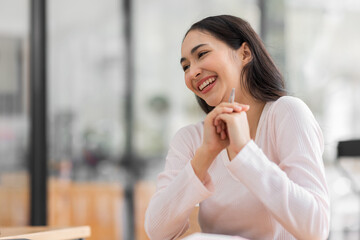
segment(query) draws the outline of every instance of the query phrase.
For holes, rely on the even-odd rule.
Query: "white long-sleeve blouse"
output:
[[[321,130],[313,115],[304,102],[294,97],[286,96],[280,98],[276,101],[266,103],[260,118],[255,139],[249,142],[231,162],[225,149],[215,159],[210,167],[205,181],[201,182],[195,174],[190,162],[202,142],[203,132],[203,126],[202,122],[182,128],[176,134],[171,142],[164,171],[158,175],[157,190],[151,200],[146,213],[145,226],[146,232],[152,240],[163,239],[175,239],[183,234],[188,228],[189,215],[196,204],[199,204],[199,223],[203,232],[239,236],[249,239],[322,239],[326,239],[329,233],[330,211],[330,206],[322,156],[323,152],[323,138]]]

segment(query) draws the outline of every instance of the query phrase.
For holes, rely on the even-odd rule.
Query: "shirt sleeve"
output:
[[[157,184],[157,190],[150,202],[146,212],[145,221],[145,228],[150,239],[175,239],[183,234],[189,228],[189,217],[191,212],[195,206],[197,204],[211,195],[213,191],[213,184],[209,175],[206,177],[204,182],[201,182],[194,172],[190,162],[194,155],[196,143],[196,137],[192,132],[193,128],[188,127],[180,130],[175,136],[171,142],[169,151],[166,160],[165,170],[159,174]]]
[[[279,164],[270,161],[260,148],[251,140],[227,166],[231,174],[245,185],[265,206],[278,222],[289,232],[298,239],[326,239],[329,233],[330,205],[322,157],[323,149],[323,138],[321,130],[311,112],[301,100],[297,99],[279,103],[272,119],[273,137],[273,143]]]

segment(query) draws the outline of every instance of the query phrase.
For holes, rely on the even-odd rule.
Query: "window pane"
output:
[[[121,1],[113,0],[51,0],[48,5],[48,66],[49,132],[50,136],[49,163],[50,168],[49,185],[49,222],[50,226],[90,225],[92,230],[91,239],[120,239],[122,232],[122,188],[125,175],[119,163],[124,150],[123,110],[124,94],[124,42],[122,33],[123,23],[121,15]]]
[[[336,159],[337,142],[341,140],[358,139],[360,135],[360,110],[358,106],[360,102],[360,69],[358,65],[360,58],[360,29],[357,25],[360,21],[360,6],[359,1],[328,1],[324,0],[310,1],[286,0],[285,26],[286,50],[286,76],[291,92],[302,98],[309,106],[315,115],[323,131],[325,142],[325,149],[324,158],[332,206],[331,233],[331,239],[353,239],[359,236],[359,202],[358,195],[353,192],[351,182],[337,167],[332,164]],[[359,159],[352,159],[351,164],[347,169],[351,177],[355,180],[355,184],[359,184],[360,168]]]
[[[28,102],[29,92],[29,76],[28,72],[29,60],[28,52],[29,28],[28,24],[29,10],[28,1],[24,0],[1,0],[0,3],[0,207],[0,226],[23,226],[29,224],[29,197],[27,157],[28,153],[29,121],[29,106]]]

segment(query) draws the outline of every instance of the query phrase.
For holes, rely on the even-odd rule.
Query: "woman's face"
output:
[[[198,96],[206,101],[209,106],[216,106],[222,102],[228,101],[232,88],[241,89],[240,82],[241,71],[244,63],[243,63],[241,55],[241,49],[243,46],[237,50],[233,50],[227,45],[210,34],[209,33],[196,30],[192,30],[187,35],[182,43],[181,54],[181,64],[185,74],[185,81],[188,88]],[[237,90],[236,95],[237,102],[239,100],[239,93]]]

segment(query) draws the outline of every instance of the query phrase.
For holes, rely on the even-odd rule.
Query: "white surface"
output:
[[[231,240],[245,240],[247,239],[243,238],[236,236],[221,235],[215,234],[196,233],[195,233],[183,239],[184,240]]]

